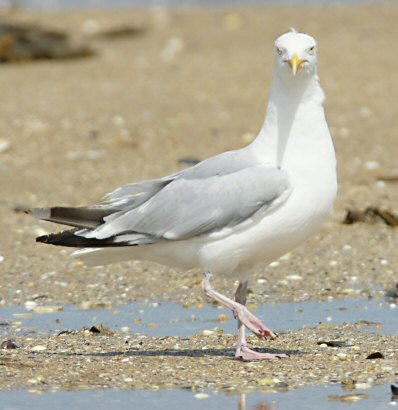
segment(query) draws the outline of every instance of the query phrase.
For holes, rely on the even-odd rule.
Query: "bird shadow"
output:
[[[182,349],[144,350],[138,349],[122,351],[98,352],[51,352],[31,352],[36,354],[53,355],[60,355],[70,357],[76,356],[85,357],[105,357],[124,356],[147,357],[159,357],[163,356],[178,357],[223,357],[235,359],[235,349],[229,348],[224,349]],[[289,356],[306,354],[298,350],[266,349],[252,349],[257,352],[262,353],[281,354],[285,354]]]

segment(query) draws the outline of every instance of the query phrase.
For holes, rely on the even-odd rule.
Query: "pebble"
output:
[[[0,153],[7,151],[10,147],[11,146],[11,142],[7,140],[3,139],[0,139]]]
[[[201,330],[200,335],[205,336],[209,336],[214,334],[215,332],[212,330],[211,330],[206,329],[202,331]]]
[[[35,309],[37,307],[37,303],[33,301],[27,301],[24,303],[25,309],[26,309],[30,311]]]
[[[198,393],[193,396],[197,399],[205,399],[209,397],[209,395],[205,393]]]
[[[339,353],[335,356],[337,356],[339,360],[344,361],[348,360],[348,355],[345,353]]]
[[[367,161],[365,164],[365,168],[369,170],[373,170],[381,168],[380,167],[380,163],[377,161]]]
[[[275,267],[278,267],[280,264],[280,262],[276,261],[272,262],[268,265],[273,268]]]
[[[356,389],[362,389],[362,390],[370,388],[372,386],[368,383],[356,383],[355,386]]]
[[[43,345],[37,345],[31,348],[32,353],[33,352],[38,352],[47,350],[47,347]]]
[[[0,255],[0,262],[1,264],[4,260],[4,256]]]
[[[178,37],[173,37],[168,40],[160,55],[162,60],[166,62],[169,62],[175,59],[175,58],[179,53],[183,51],[185,45],[182,39]]]
[[[303,280],[303,277],[299,275],[294,274],[286,276],[286,279],[292,281],[299,281]]]
[[[53,306],[49,305],[45,306],[37,306],[32,309],[33,311],[34,312],[40,314],[45,314],[63,311],[63,306]]]

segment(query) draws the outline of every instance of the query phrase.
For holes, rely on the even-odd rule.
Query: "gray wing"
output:
[[[268,208],[285,193],[289,192],[290,184],[287,172],[261,165],[245,167],[240,162],[238,171],[231,172],[231,168],[239,164],[229,163],[229,174],[224,167],[220,167],[220,173],[210,169],[211,165],[217,167],[216,162],[211,164],[212,157],[207,167],[203,161],[199,167],[193,167],[183,172],[170,177],[174,178],[146,201],[136,207],[117,212],[104,218],[105,223],[90,231],[83,231],[77,234],[89,238],[103,239],[120,236],[120,240],[126,241],[129,237],[134,238],[136,234],[145,235],[152,238],[175,240],[190,238],[227,227],[236,226],[260,210]]]
[[[252,155],[244,149],[225,152],[200,162],[196,165],[160,179],[156,179],[125,185],[118,188],[104,197],[103,201],[96,206],[107,209],[111,208],[118,209],[122,208],[124,211],[133,209],[144,203],[160,191],[170,183],[178,179],[199,179],[206,178],[218,175],[224,175],[241,170],[247,167],[253,166],[255,160]]]

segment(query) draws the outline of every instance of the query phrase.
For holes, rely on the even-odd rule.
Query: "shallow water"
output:
[[[360,5],[378,2],[374,0],[24,0],[20,2],[28,7],[39,8],[83,8],[98,7],[102,8],[133,7],[152,7],[156,6],[177,7],[181,6],[186,7],[211,6],[217,5],[220,6],[236,6],[281,5],[293,6],[300,5],[342,5],[347,4]]]
[[[82,310],[75,306],[69,305],[63,307],[64,311],[42,314],[29,311],[23,307],[5,307],[0,309],[0,336],[5,336],[10,333],[15,334],[27,334],[34,332],[51,334],[68,329],[76,330],[83,327],[101,323],[117,331],[123,331],[127,333],[140,333],[153,336],[190,336],[195,335],[206,329],[221,328],[226,333],[236,333],[236,323],[231,314],[227,309],[205,305],[199,309],[193,307],[185,308],[178,304],[167,302],[160,303],[136,303],[115,306],[108,309]],[[398,335],[398,316],[395,304],[386,302],[381,299],[347,299],[319,302],[313,301],[279,304],[266,304],[259,306],[255,313],[268,326],[278,332],[315,326],[321,323],[328,323],[338,325],[345,322],[352,323],[363,321],[371,322],[363,326],[364,330],[379,332],[390,335]],[[220,314],[227,316],[230,320],[218,322]]]
[[[176,410],[183,409],[197,410],[205,408],[209,410],[231,409],[242,410],[333,410],[346,409],[377,410],[390,409],[397,402],[391,402],[390,387],[386,385],[373,387],[365,390],[356,391],[355,394],[365,394],[369,396],[353,403],[330,400],[329,395],[343,395],[352,394],[352,392],[346,392],[336,385],[331,386],[305,387],[285,393],[254,393],[228,396],[210,392],[199,395],[190,391],[174,390],[156,392],[144,391],[133,391],[99,390],[71,392],[48,392],[38,395],[23,391],[6,391],[0,392],[0,406],[2,410],[30,410],[39,409],[43,410],[68,409],[102,410],[135,409],[143,410],[156,409],[172,409]]]

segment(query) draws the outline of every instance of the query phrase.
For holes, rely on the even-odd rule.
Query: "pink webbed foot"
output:
[[[267,337],[274,339],[278,336],[268,328],[254,315],[243,305],[239,305],[233,307],[233,313],[235,318],[239,320],[250,330],[261,340],[263,340]]]
[[[247,346],[241,346],[236,349],[235,357],[244,360],[275,360],[288,357],[286,354],[279,354],[263,353],[257,352],[248,348]]]

